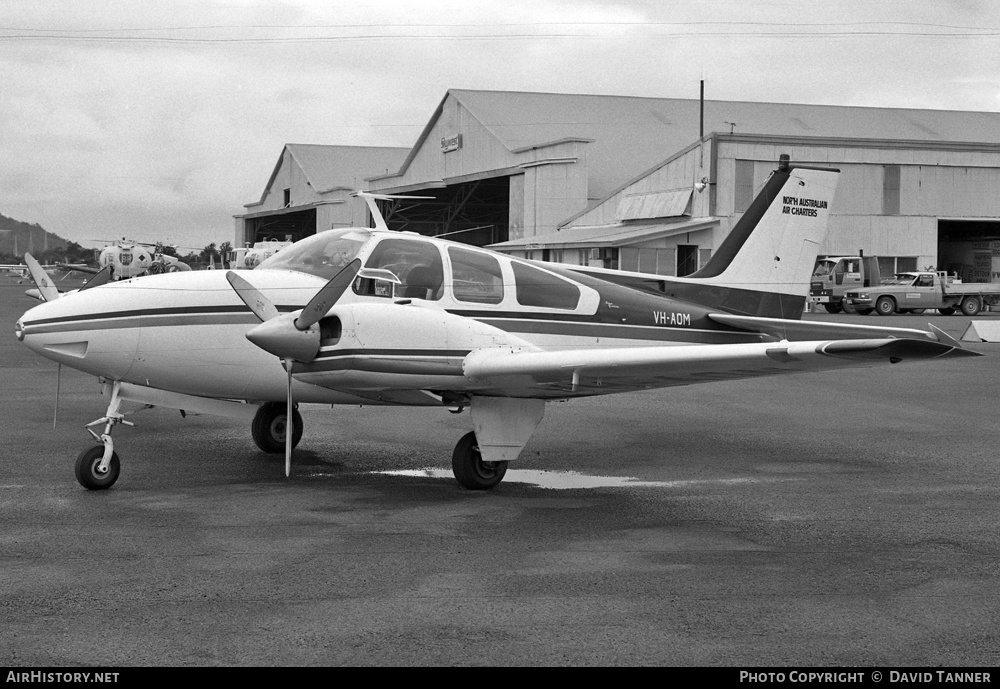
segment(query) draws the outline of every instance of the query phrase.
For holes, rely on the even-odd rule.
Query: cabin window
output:
[[[518,262],[512,263],[516,286],[516,300],[520,305],[535,307],[572,310],[578,306],[581,296],[579,288],[575,285],[552,274]]]
[[[449,247],[448,252],[452,267],[453,279],[453,292],[456,300],[475,303],[498,304],[503,300],[504,295],[502,271],[499,261],[494,257],[488,254],[456,247]]]
[[[388,238],[380,242],[375,248],[365,264],[365,268],[375,268],[391,271],[402,283],[396,287],[395,297],[412,298],[430,300],[441,299],[443,282],[443,266],[440,254],[436,246],[429,242],[404,238]]]

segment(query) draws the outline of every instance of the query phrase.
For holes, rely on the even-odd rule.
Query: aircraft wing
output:
[[[493,349],[475,350],[465,358],[464,376],[484,384],[486,390],[517,397],[564,397],[603,394],[782,374],[879,365],[956,356],[979,356],[952,343],[917,339],[876,338],[871,339],[729,344],[721,345],[690,345],[551,351],[512,352]]]

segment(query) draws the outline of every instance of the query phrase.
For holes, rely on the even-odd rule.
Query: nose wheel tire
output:
[[[483,461],[474,432],[468,432],[457,444],[453,453],[453,472],[456,479],[464,488],[471,490],[488,490],[500,483],[506,473],[508,461],[490,462]]]
[[[118,479],[120,472],[120,463],[117,453],[113,452],[107,469],[102,473],[99,469],[105,450],[103,444],[86,449],[78,455],[75,465],[75,474],[80,485],[89,490],[104,490],[110,488]]]
[[[287,427],[287,420],[286,403],[267,402],[260,407],[252,423],[251,429],[254,442],[262,451],[272,454],[284,453]],[[292,446],[296,447],[301,439],[303,431],[303,421],[298,409],[293,409],[293,427]]]

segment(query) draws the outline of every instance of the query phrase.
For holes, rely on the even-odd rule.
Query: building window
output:
[[[589,250],[587,265],[591,267],[598,267],[610,269],[619,269],[619,252],[618,248],[593,248]]]
[[[746,211],[749,207],[753,199],[754,191],[754,162],[749,160],[735,160],[735,179],[734,212],[740,213]]]
[[[878,256],[879,273],[881,278],[887,278],[892,276],[896,273],[917,271],[917,257],[913,256],[902,256],[898,257],[890,256]]]
[[[900,165],[885,165],[884,169],[883,192],[883,215],[900,215],[900,175],[901,169]]]
[[[692,274],[698,270],[698,247],[695,245],[677,245],[677,276],[681,277]]]
[[[287,208],[291,206],[291,201],[290,194],[291,190],[290,189],[284,189],[283,196],[283,208]]]
[[[619,251],[620,260],[619,265],[620,270],[670,276],[676,275],[676,250],[672,248],[642,248],[622,247]]]

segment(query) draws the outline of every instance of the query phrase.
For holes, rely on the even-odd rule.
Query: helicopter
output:
[[[98,255],[99,268],[87,271],[96,273],[105,268],[110,267],[112,280],[122,280],[146,274],[155,274],[184,271],[190,271],[191,267],[174,256],[155,250],[163,245],[130,240],[123,237],[104,247]]]

